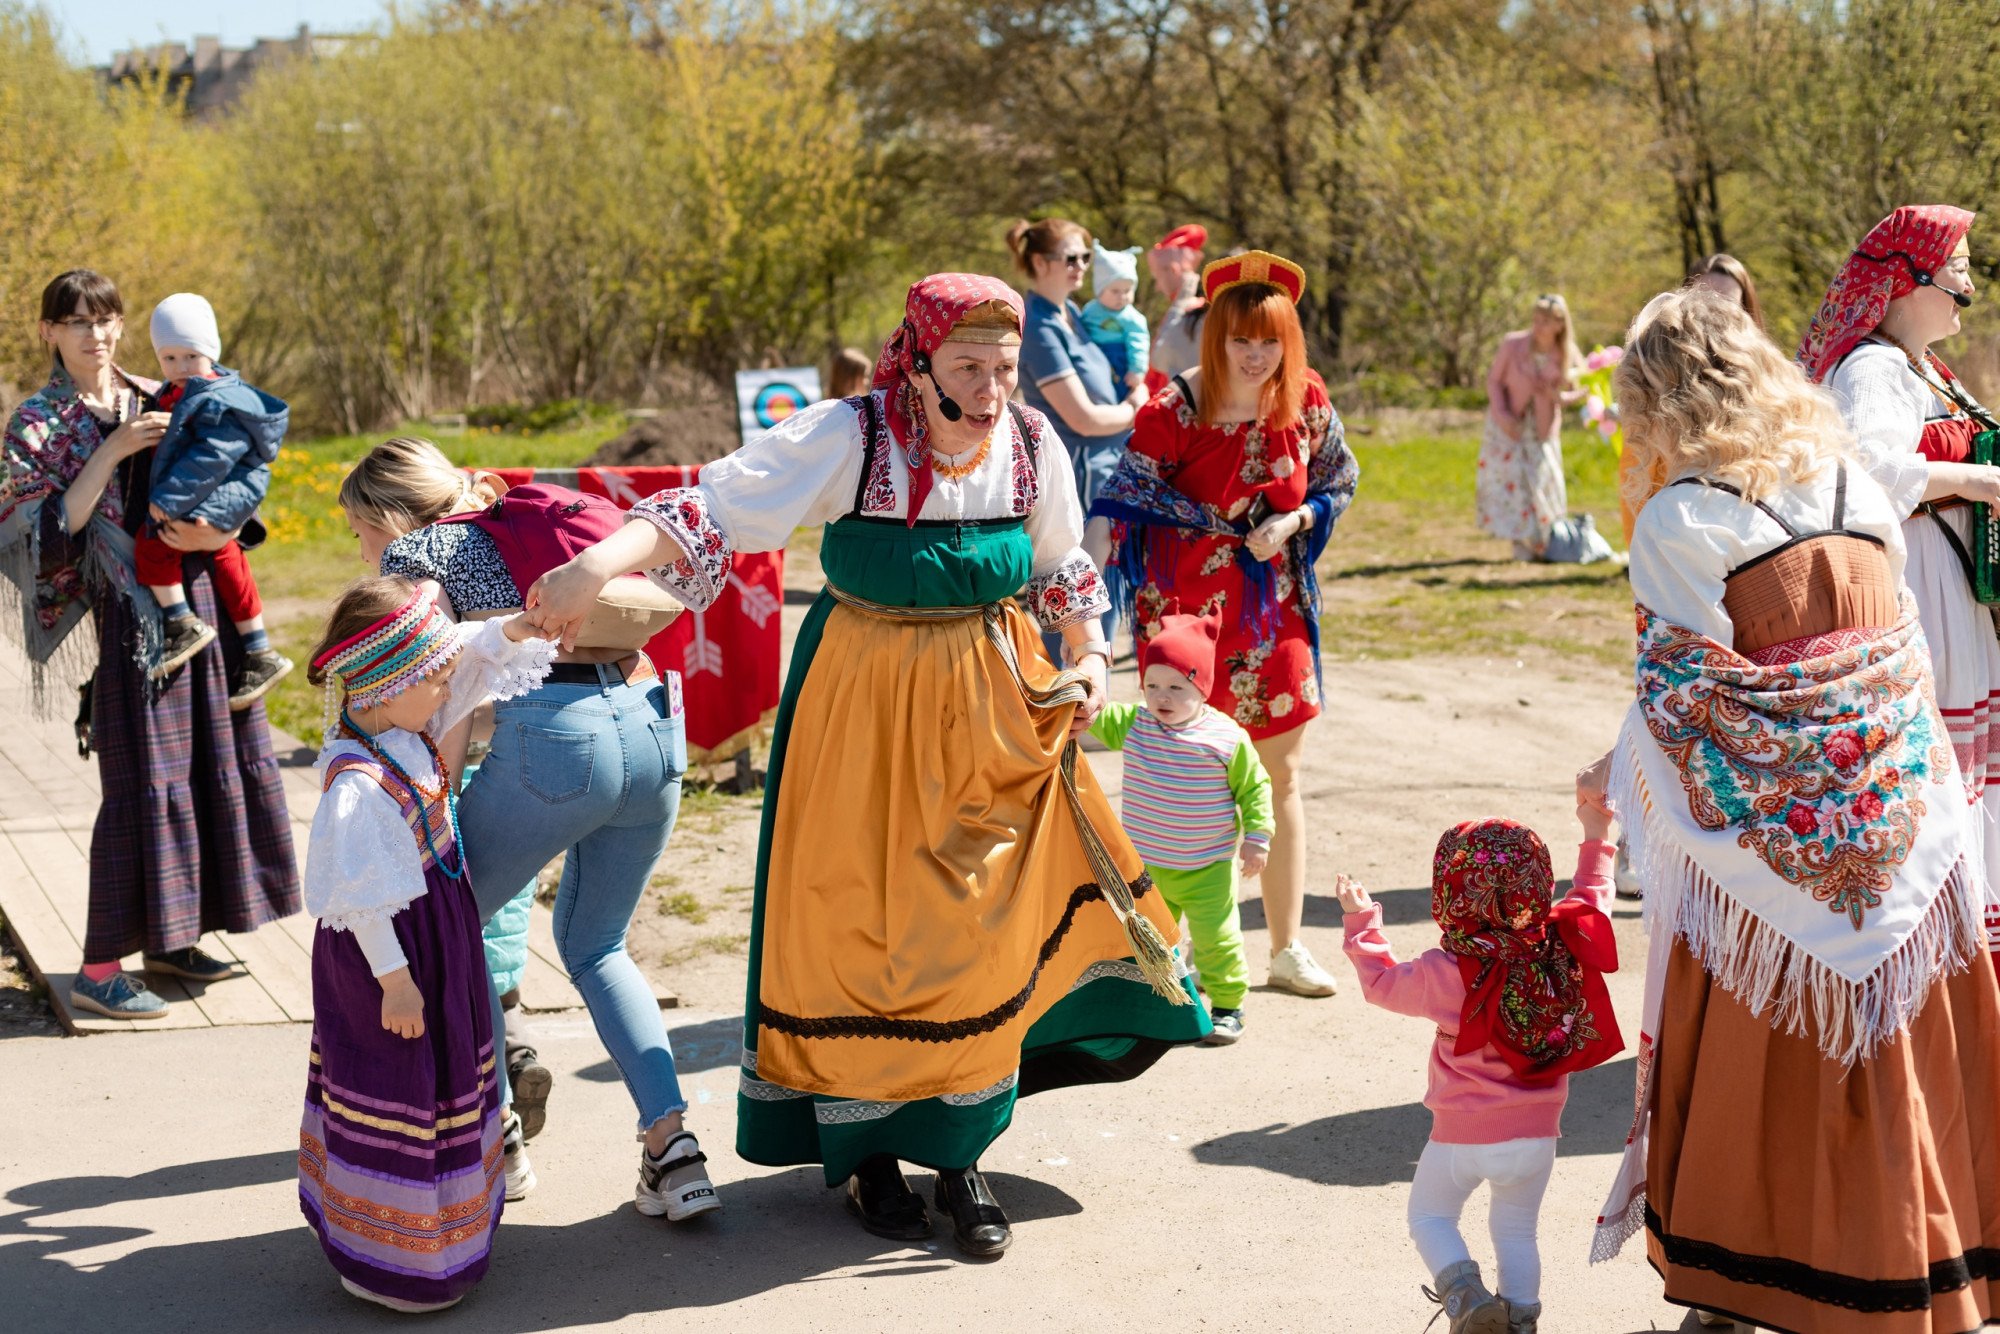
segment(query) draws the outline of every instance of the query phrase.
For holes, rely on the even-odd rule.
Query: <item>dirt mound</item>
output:
[[[741,444],[736,412],[732,404],[714,403],[658,410],[658,414],[635,421],[628,429],[599,448],[582,466],[680,466],[700,464],[725,456]]]

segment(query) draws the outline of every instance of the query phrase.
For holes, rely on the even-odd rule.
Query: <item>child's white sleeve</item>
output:
[[[378,976],[407,963],[393,933],[392,916],[427,891],[414,834],[397,804],[372,777],[362,773],[339,774],[322,796],[309,839],[303,887],[306,909],[330,930],[353,930],[373,973]]]
[[[373,975],[379,977],[407,966],[407,958],[398,941],[391,918],[371,918],[353,925],[351,931],[365,958]]]
[[[533,690],[547,677],[558,649],[554,641],[536,637],[517,642],[507,637],[506,628],[519,614],[464,624],[464,644],[451,680],[449,695],[425,729],[438,737],[486,702],[513,698]]]

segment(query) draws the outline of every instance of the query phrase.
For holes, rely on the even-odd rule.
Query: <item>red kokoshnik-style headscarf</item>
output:
[[[998,303],[1012,310],[1012,342],[1020,341],[1024,301],[1015,289],[996,278],[966,273],[939,273],[918,280],[907,290],[905,319],[885,343],[874,373],[873,387],[884,389],[887,420],[897,444],[906,452],[910,483],[908,523],[914,526],[933,482],[929,463],[929,433],[913,357],[919,352],[931,357],[971,312]],[[991,335],[1006,330],[982,321],[975,341],[994,343],[1002,340]]]
[[[1878,328],[1891,300],[1911,292],[1937,272],[1969,231],[1977,215],[1950,205],[1901,206],[1871,229],[1834,278],[1800,345],[1798,359],[1810,379],[1820,383],[1859,342]]]
[[[1486,820],[1460,824],[1443,834],[1434,856],[1432,914],[1442,932],[1442,947],[1457,958],[1468,991],[1454,1050],[1461,1055],[1491,1044],[1520,1078],[1537,1084],[1602,1063],[1624,1048],[1602,974],[1618,968],[1611,919],[1585,899],[1567,899],[1552,906],[1554,882],[1548,848],[1534,831],[1509,820]]]

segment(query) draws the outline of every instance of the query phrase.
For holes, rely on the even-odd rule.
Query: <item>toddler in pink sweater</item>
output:
[[[1381,929],[1383,911],[1360,885],[1341,875],[1336,888],[1344,913],[1345,947],[1368,1003],[1437,1024],[1424,1103],[1433,1113],[1433,1131],[1416,1167],[1409,1207],[1410,1234],[1437,1287],[1424,1293],[1443,1307],[1452,1334],[1535,1334],[1541,1310],[1537,1218],[1553,1167],[1570,1072],[1604,1062],[1623,1048],[1602,975],[1618,967],[1607,907],[1615,848],[1606,839],[1612,817],[1602,800],[1580,792],[1577,813],[1584,835],[1571,892],[1557,904],[1549,850],[1532,829],[1504,820],[1470,821],[1444,833],[1433,860],[1432,914],[1442,933],[1440,947],[1398,964]],[[1458,1227],[1464,1204],[1482,1181],[1491,1184],[1490,1229],[1497,1258],[1497,1295],[1487,1290]]]

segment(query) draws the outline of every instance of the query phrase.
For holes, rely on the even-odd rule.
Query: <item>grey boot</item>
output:
[[[1508,1334],[1538,1334],[1538,1321],[1543,1308],[1541,1301],[1523,1304],[1508,1300],[1506,1304],[1508,1312]]]
[[[1440,1305],[1439,1314],[1448,1318],[1448,1334],[1508,1334],[1508,1308],[1505,1302],[1488,1291],[1483,1282],[1476,1261],[1466,1260],[1449,1267],[1436,1276],[1437,1289],[1423,1288],[1424,1296]]]

